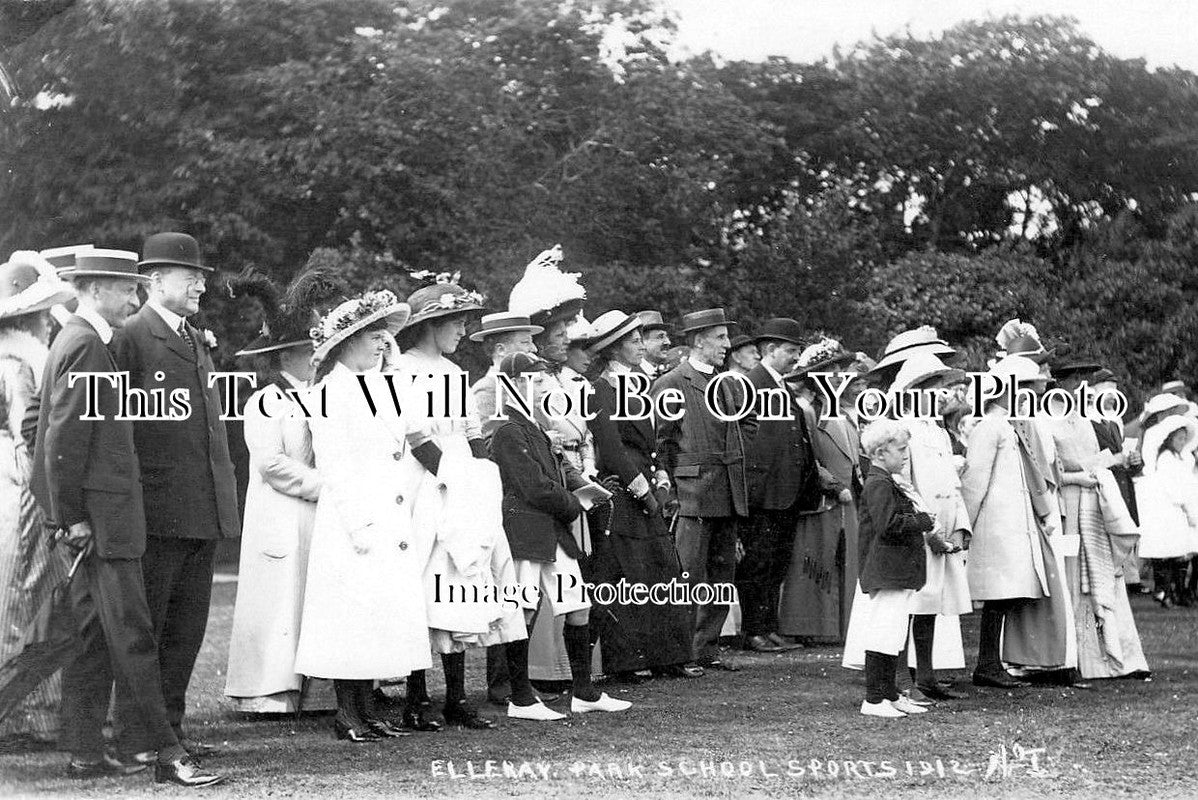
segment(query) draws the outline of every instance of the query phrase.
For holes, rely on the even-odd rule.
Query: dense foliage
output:
[[[1008,18],[964,24],[930,40],[899,36],[865,42],[822,63],[718,63],[708,56],[674,57],[671,20],[648,0],[440,0],[79,0],[4,53],[4,61],[30,98],[0,113],[0,251],[84,241],[136,250],[144,234],[170,225],[196,234],[213,262],[234,271],[249,262],[285,280],[316,250],[344,264],[354,283],[407,289],[410,268],[458,269],[500,307],[528,259],[558,241],[590,290],[590,309],[658,307],[669,314],[717,302],[750,324],[785,313],[869,351],[906,326],[931,322],[981,361],[999,324],[1014,315],[1035,321],[1042,331],[1107,361],[1141,385],[1198,373],[1198,207],[1198,77],[1180,69],[1156,70],[1103,52],[1068,20]],[[236,341],[254,326],[235,322],[242,306],[212,291],[204,306],[210,324]]]

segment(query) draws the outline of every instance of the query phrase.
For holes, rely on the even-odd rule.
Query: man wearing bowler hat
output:
[[[656,398],[668,390],[681,398],[684,412],[679,420],[660,419],[657,434],[657,452],[676,492],[676,501],[667,504],[667,512],[676,513],[676,545],[684,572],[691,583],[730,583],[734,580],[737,555],[737,522],[748,514],[743,447],[739,423],[719,421],[704,399],[707,386],[716,376],[730,346],[728,328],[736,323],[727,320],[723,308],[715,308],[684,315],[680,331],[690,348],[690,357],[655,382],[651,391]],[[727,605],[707,604],[695,610],[694,650],[700,666],[735,671],[740,668],[718,657],[718,638],[729,609]],[[730,379],[722,381],[717,399],[729,413],[740,407],[739,394]]]
[[[670,359],[667,354],[671,347],[670,331],[660,311],[646,310],[635,314],[641,322],[642,339],[645,349],[645,354],[640,366],[641,370],[652,379],[665,373]]]
[[[745,556],[737,566],[737,587],[741,605],[744,646],[747,650],[766,652],[796,648],[778,634],[778,610],[781,587],[789,568],[799,511],[810,511],[819,507],[821,493],[814,452],[805,417],[782,377],[792,372],[803,349],[801,325],[794,319],[776,318],[768,320],[755,338],[762,359],[746,376],[760,399],[741,423],[745,446],[745,465],[750,519],[739,527]]]
[[[193,756],[212,752],[212,747],[183,737],[182,727],[188,683],[206,630],[216,546],[219,539],[239,536],[240,527],[234,475],[217,387],[208,388],[209,374],[215,369],[203,336],[186,319],[197,312],[207,279],[214,269],[201,263],[198,242],[187,234],[170,232],[151,235],[145,242],[139,269],[149,279],[146,304],[130,318],[114,341],[117,363],[129,373],[130,387],[148,392],[186,390],[192,413],[183,419],[143,420],[134,422],[134,437],[142,474],[147,535],[143,567],[147,597],[156,632],[165,698],[172,727]],[[117,702],[125,748],[147,750],[144,732],[121,711],[131,703]]]
[[[72,375],[84,372],[113,373],[119,369],[107,344],[138,304],[137,287],[145,278],[137,273],[137,253],[96,249],[81,255],[62,275],[74,282],[79,304],[50,350],[43,382],[32,473],[33,492],[48,515],[62,530],[65,543],[81,555],[70,589],[74,616],[88,622],[80,632],[81,654],[64,670],[62,716],[65,734],[59,745],[73,755],[67,773],[76,778],[131,775],[155,760],[155,781],[203,787],[220,781],[220,776],[203,771],[185,752],[169,722],[142,571],[146,540],[145,517],[131,422],[113,418],[121,405],[117,389],[104,380],[97,382],[98,419],[84,418],[90,402],[85,381],[71,382]],[[114,680],[118,686],[135,687],[136,693],[126,698],[125,717],[136,720],[145,737],[138,751],[157,751],[127,760],[104,750],[102,733]]]

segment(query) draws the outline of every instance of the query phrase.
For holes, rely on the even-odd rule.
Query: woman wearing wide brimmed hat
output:
[[[402,461],[409,447],[407,415],[394,407],[385,375],[374,372],[392,335],[398,332],[410,316],[410,307],[386,290],[368,293],[337,305],[309,331],[319,365],[316,406],[327,411],[309,419],[315,463],[322,483],[316,510],[294,670],[306,676],[334,679],[338,708],[334,726],[338,738],[358,742],[403,734],[379,718],[372,699],[373,680],[404,675],[431,666],[424,594],[410,588],[421,584],[424,565],[413,543],[410,476]],[[416,404],[400,401],[404,411]],[[369,392],[374,409],[363,394]]]
[[[465,650],[526,638],[526,629],[519,608],[482,602],[460,603],[433,602],[447,587],[484,598],[489,588],[516,584],[516,573],[502,524],[502,489],[497,468],[488,458],[473,393],[465,391],[465,418],[423,416],[422,407],[408,421],[408,449],[401,466],[408,472],[412,493],[411,511],[413,543],[422,566],[429,633],[433,649],[440,654],[446,682],[445,722],[473,729],[493,729],[494,722],[480,714],[465,698]],[[413,313],[398,338],[404,348],[393,367],[418,395],[444,396],[447,390],[455,408],[460,401],[455,392],[466,387],[464,371],[449,359],[465,336],[467,319],[482,312],[483,297],[458,285],[458,275],[441,274],[433,277],[433,283],[417,289],[407,299]],[[424,671],[413,672],[408,678],[404,726],[429,732],[441,728],[428,712],[431,707]],[[425,272],[414,276],[426,280]]]
[[[592,325],[591,351],[595,356],[594,418],[589,424],[595,440],[598,475],[614,493],[611,505],[591,514],[593,552],[585,573],[590,582],[617,584],[621,581],[649,586],[683,580],[673,539],[661,514],[654,488],[665,484],[665,473],[655,461],[655,430],[651,419],[615,421],[617,389],[621,374],[648,382],[639,369],[644,357],[640,318],[611,310],[598,317]],[[590,624],[600,643],[604,673],[628,681],[636,681],[635,672],[647,669],[663,675],[691,677],[702,673],[686,664],[693,661],[690,609],[677,605],[601,604],[594,600]]]
[[[1194,453],[1198,443],[1198,424],[1189,414],[1168,414],[1145,431],[1142,444],[1143,472],[1134,482],[1140,518],[1139,556],[1152,562],[1155,600],[1168,608],[1183,597],[1185,559],[1198,551],[1198,489],[1194,477]]]
[[[321,481],[314,464],[311,437],[301,403],[315,409],[305,398],[313,372],[311,361],[313,348],[308,329],[312,321],[307,311],[279,306],[276,287],[263,277],[249,273],[232,280],[229,287],[239,295],[256,296],[263,305],[264,321],[261,334],[235,355],[257,361],[258,389],[249,396],[243,409],[245,442],[248,452],[248,476],[240,552],[239,580],[229,649],[225,694],[233,699],[236,710],[253,713],[281,713],[328,708],[328,697],[304,682],[294,665],[314,522]]]
[[[30,490],[31,454],[21,431],[23,415],[31,400],[39,396],[51,330],[50,309],[75,297],[71,287],[56,277],[54,268],[35,252],[16,252],[0,269],[0,418],[4,421],[0,429],[0,664],[21,650],[22,632],[65,574],[59,554],[50,550],[41,513]],[[20,735],[43,741],[54,740],[59,729],[60,679],[57,675],[42,684],[0,724],[0,737]]]
[[[854,499],[861,486],[859,431],[856,422],[845,413],[865,383],[860,378],[868,368],[834,338],[823,336],[801,353],[795,370],[785,377],[796,389],[799,407],[806,413],[823,494],[818,510],[799,513],[789,569],[783,585],[778,634],[821,642],[843,642],[849,623],[852,602],[857,584],[857,553],[858,519]],[[812,376],[819,373],[834,373],[827,379],[834,388],[840,384],[839,372],[856,375],[845,389],[838,419],[830,416],[835,399],[825,397]]]
[[[509,311],[529,317],[532,324],[540,326],[545,330],[533,337],[537,355],[548,363],[546,391],[576,399],[568,413],[562,403],[557,404],[552,415],[537,414],[537,421],[546,431],[554,445],[568,462],[586,476],[594,476],[595,464],[593,441],[577,400],[586,385],[564,372],[569,352],[570,330],[581,313],[586,297],[585,289],[579,281],[580,273],[562,272],[563,251],[560,244],[543,251],[526,266],[524,275],[511,291],[509,298]],[[572,676],[564,639],[564,618],[547,614],[537,614],[529,646],[529,676],[543,688],[565,687]],[[584,552],[590,552],[589,535],[585,515],[580,515],[572,525],[575,538]]]

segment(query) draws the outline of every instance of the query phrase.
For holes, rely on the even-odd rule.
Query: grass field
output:
[[[333,740],[328,715],[254,721],[232,715],[221,694],[235,584],[217,584],[208,636],[190,693],[192,734],[223,749],[207,762],[228,776],[225,785],[198,791],[209,797],[628,797],[1028,797],[1198,797],[1198,610],[1161,610],[1142,596],[1132,600],[1155,680],[1099,682],[1093,690],[1027,688],[1006,692],[961,686],[970,696],[919,717],[893,721],[870,720],[855,713],[863,692],[860,675],[840,669],[838,648],[816,648],[777,655],[739,655],[742,672],[711,674],[697,681],[660,680],[632,688],[607,687],[636,704],[626,715],[589,715],[559,723],[502,722],[498,730],[483,733],[451,730],[366,745],[348,745]],[[0,755],[0,795],[102,797],[188,794],[188,789],[155,786],[145,773],[127,778],[78,782],[62,777],[67,756],[50,751]],[[468,681],[482,702],[484,657],[470,656]],[[966,619],[967,653],[976,641],[976,615]],[[438,674],[428,684],[435,693],[443,686]]]

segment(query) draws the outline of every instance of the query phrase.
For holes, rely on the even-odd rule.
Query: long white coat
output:
[[[972,599],[980,601],[1017,598],[1040,598],[1047,595],[1048,587],[1039,532],[1024,474],[1024,468],[1016,433],[1008,421],[1001,416],[987,415],[977,422],[969,437],[965,470],[962,476],[962,493],[973,527],[973,537],[968,555],[967,574]]]
[[[1149,464],[1150,454],[1145,454],[1145,473],[1135,479],[1135,488],[1140,518],[1141,535],[1137,551],[1141,558],[1157,559],[1185,557],[1198,551],[1198,483],[1194,474],[1194,460],[1191,449],[1187,448],[1180,454],[1167,450],[1156,456],[1154,464]]]
[[[413,543],[409,494],[402,465],[407,447],[405,418],[395,413],[383,374],[358,375],[339,363],[316,389],[323,391],[327,415],[310,419],[316,465],[323,483],[317,507],[295,671],[315,677],[354,679],[398,677],[432,666],[422,581],[423,564]],[[378,408],[378,416],[372,415],[357,379],[364,378]],[[355,541],[369,548],[364,554],[356,551]]]
[[[295,403],[272,383],[252,395],[245,406],[244,431],[250,458],[250,471],[243,522],[238,586],[229,651],[225,695],[238,698],[257,698],[300,689],[301,677],[294,669],[316,505],[320,492],[320,478],[313,464],[311,440],[307,426]]]
[[[413,398],[406,409],[409,444],[413,447],[431,439],[443,453],[437,476],[426,471],[409,449],[401,466],[407,472],[412,490],[412,530],[417,553],[424,561],[423,576],[432,648],[443,653],[527,638],[523,614],[516,602],[503,603],[503,591],[515,592],[518,581],[502,519],[502,486],[497,467],[491,460],[473,458],[468,439],[481,437],[481,426],[473,393],[464,382],[456,383],[465,372],[450,360],[409,351],[397,358],[395,372]],[[445,374],[454,379],[450,386],[465,388],[465,418],[440,418],[427,416],[426,392],[441,393]]]

